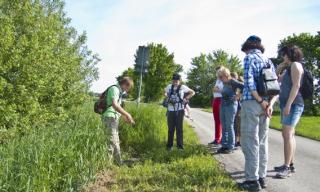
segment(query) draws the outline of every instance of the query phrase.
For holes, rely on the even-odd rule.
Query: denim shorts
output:
[[[281,115],[281,123],[282,125],[286,125],[294,128],[297,124],[299,121],[302,114],[304,110],[304,105],[298,104],[292,104],[289,115],[288,116],[284,116],[283,114],[283,110],[285,107],[285,105],[281,104],[280,103]]]

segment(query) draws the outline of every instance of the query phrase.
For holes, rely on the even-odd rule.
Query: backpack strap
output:
[[[112,85],[110,86],[109,86],[105,92],[102,94],[106,94],[103,96],[105,97],[107,106],[106,105],[106,110],[112,106],[112,104],[107,105],[109,104],[107,104],[108,100],[107,102],[108,90],[109,92],[110,88],[115,87],[119,88],[118,87],[117,85]],[[121,98],[122,98],[122,94],[121,91],[118,99],[118,103],[119,103]]]
[[[182,85],[179,85],[177,88],[176,92],[178,96],[180,102],[184,100],[181,98],[180,91]]]

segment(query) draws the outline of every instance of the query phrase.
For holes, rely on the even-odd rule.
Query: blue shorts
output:
[[[299,121],[302,114],[304,110],[304,105],[298,104],[292,104],[289,115],[288,116],[284,116],[283,114],[283,110],[285,107],[285,105],[281,104],[280,103],[281,115],[281,124],[284,125],[289,126],[294,128],[297,124]]]

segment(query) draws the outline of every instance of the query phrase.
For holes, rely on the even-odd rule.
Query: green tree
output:
[[[207,54],[201,54],[200,56],[193,58],[191,64],[192,66],[188,73],[187,72],[188,78],[187,85],[191,88],[196,91],[196,96],[192,99],[191,104],[196,105],[202,106],[206,106],[210,105],[210,101],[212,96],[212,88],[214,83],[216,79],[216,73],[215,68],[219,66],[224,66],[228,68],[232,71],[237,73],[242,74],[242,68],[240,59],[236,56],[230,55],[226,52],[222,50],[216,50],[211,53]]]
[[[165,87],[171,80],[173,74],[176,73],[182,72],[183,70],[182,66],[174,62],[174,54],[169,52],[164,45],[152,43],[148,45],[150,51],[149,56],[149,63],[147,72],[143,74],[142,95],[145,102],[156,102],[160,100],[163,96],[163,91]],[[131,76],[134,80],[135,88],[132,94],[133,98],[137,98],[139,86],[140,76],[140,70],[137,64],[137,52],[135,55],[135,61],[134,68],[129,68],[122,73],[117,79],[120,79],[122,76],[127,75]]]
[[[304,54],[304,63],[306,68],[312,72],[316,81],[314,95],[314,99],[313,103],[309,102],[304,103],[306,104],[306,105],[305,109],[308,114],[316,115],[320,114],[320,80],[319,82],[320,76],[320,32],[317,32],[319,33],[315,35],[311,35],[310,33],[293,34],[292,36],[289,36],[284,39],[280,41],[279,48],[283,47],[284,45],[293,44],[298,45],[302,50]]]
[[[6,129],[13,128],[18,128],[24,130],[33,126],[42,125],[52,120],[66,118],[69,110],[74,106],[81,104],[84,100],[88,89],[92,81],[97,78],[97,74],[96,63],[100,60],[85,46],[86,38],[85,34],[77,34],[76,30],[70,26],[70,19],[66,17],[66,13],[63,11],[64,3],[59,0],[25,0],[21,1],[15,0],[10,1],[4,0],[0,0],[0,84],[0,127]]]
[[[150,50],[149,61],[148,71],[144,79],[144,97],[146,102],[153,101],[159,101],[163,96],[163,91],[165,87],[171,80],[172,76],[174,73],[182,71],[182,66],[175,63],[174,60],[174,54],[169,52],[165,46],[161,44],[156,44],[152,43],[148,45]]]

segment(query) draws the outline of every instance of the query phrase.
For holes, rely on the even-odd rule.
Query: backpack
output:
[[[314,87],[314,78],[311,72],[303,66],[304,74],[303,72],[302,82],[299,91],[301,94],[304,100],[311,100],[313,99]],[[292,69],[288,68],[288,74],[291,75],[291,70]]]
[[[257,85],[257,91],[260,96],[264,97],[269,96],[271,97],[279,94],[280,92],[280,86],[278,82],[278,78],[274,70],[274,67],[272,62],[268,59],[266,63],[258,54],[256,54],[265,64],[265,66],[261,69],[260,74],[258,79],[256,79]]]
[[[179,99],[179,103],[183,104],[183,100],[181,98],[180,93],[181,85],[178,86],[175,92],[174,89],[174,85],[172,85],[170,90],[169,93],[168,97],[163,101],[162,105],[167,108],[170,102],[171,103],[174,105],[176,103],[172,103],[171,98],[172,95],[177,94],[177,95]]]
[[[117,86],[118,85],[113,85],[109,87],[100,95],[100,96],[98,100],[94,103],[94,112],[101,115],[102,114],[110,107],[112,106],[112,104],[108,105],[107,102],[107,95],[110,88],[115,86],[116,88]],[[118,100],[119,103],[121,97],[121,95]]]

